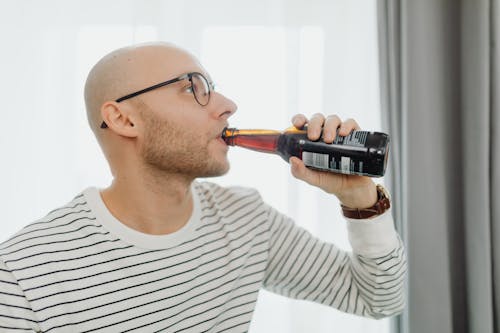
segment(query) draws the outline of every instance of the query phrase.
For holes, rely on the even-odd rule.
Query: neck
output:
[[[187,222],[192,214],[193,204],[191,185],[193,180],[177,175],[156,174],[150,170],[145,172],[134,172],[130,174],[116,174],[111,186],[101,192],[102,199],[109,210],[116,218],[129,227],[143,233],[158,235],[172,233],[182,228]]]

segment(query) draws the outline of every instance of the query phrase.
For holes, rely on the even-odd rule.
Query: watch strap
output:
[[[361,209],[348,207],[344,205],[341,205],[344,216],[348,218],[355,219],[367,219],[377,215],[381,215],[385,212],[391,207],[389,195],[385,189],[382,185],[378,184],[377,189],[378,200],[373,206],[366,208]]]

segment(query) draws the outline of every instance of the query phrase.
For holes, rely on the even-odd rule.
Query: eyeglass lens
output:
[[[191,79],[193,93],[198,103],[203,106],[207,105],[209,101],[210,95],[210,88],[209,84],[205,78],[205,77],[200,74],[194,72],[191,76],[190,81]]]

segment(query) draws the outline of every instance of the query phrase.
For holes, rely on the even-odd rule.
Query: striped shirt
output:
[[[397,314],[404,308],[403,285],[406,269],[404,249],[394,227],[390,212],[368,220],[347,220],[347,226],[353,253],[346,252],[313,236],[290,219],[264,203],[256,190],[238,187],[223,187],[207,182],[193,182],[194,209],[190,220],[179,231],[166,235],[147,235],[127,227],[110,214],[96,188],[89,188],[66,205],[51,212],[45,217],[27,226],[0,246],[0,331],[78,332],[244,332],[248,330],[260,288],[293,298],[314,301],[349,313],[376,318]]]

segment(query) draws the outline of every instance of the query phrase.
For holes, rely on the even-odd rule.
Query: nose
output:
[[[233,115],[237,111],[237,107],[236,103],[229,98],[218,92],[213,91],[211,94],[210,104],[212,104],[212,111],[215,117],[227,119]]]

